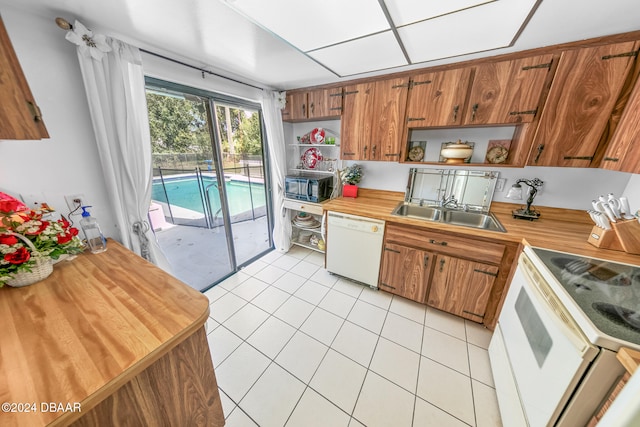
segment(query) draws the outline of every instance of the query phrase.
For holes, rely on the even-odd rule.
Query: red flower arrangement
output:
[[[45,216],[53,211],[45,204],[38,210],[30,209],[17,200],[11,198],[0,200],[0,287],[20,272],[29,272],[40,262],[44,259],[48,261],[59,259],[62,254],[76,254],[81,252],[86,248],[78,236],[78,229],[74,227],[63,217],[58,220],[45,220]]]

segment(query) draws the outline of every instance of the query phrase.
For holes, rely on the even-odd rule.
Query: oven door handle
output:
[[[552,320],[557,325],[564,331],[564,335],[572,342],[575,347],[583,356],[592,349],[596,350],[590,343],[575,321],[563,306],[543,277],[539,274],[531,261],[523,254],[520,259],[518,267],[523,273],[528,285],[527,288],[535,294],[534,296]]]

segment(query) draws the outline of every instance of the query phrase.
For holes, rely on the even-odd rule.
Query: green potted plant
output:
[[[362,168],[359,164],[354,164],[344,168],[344,169],[340,171],[340,175],[343,186],[343,197],[357,197],[358,188],[357,184],[361,181],[363,175]]]

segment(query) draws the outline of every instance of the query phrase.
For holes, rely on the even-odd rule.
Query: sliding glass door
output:
[[[153,190],[150,218],[157,237],[172,266],[174,275],[196,289],[205,290],[272,248],[270,205],[265,157],[262,120],[259,105],[224,97],[211,93],[147,78],[147,96],[154,168]]]

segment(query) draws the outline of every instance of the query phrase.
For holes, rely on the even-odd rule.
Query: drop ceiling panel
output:
[[[502,0],[487,4],[404,27],[397,29],[412,63],[417,63],[495,49],[508,46],[512,43],[520,28],[536,2],[535,0],[514,0],[506,1]]]
[[[227,4],[264,28],[270,31],[304,52],[389,29],[389,24],[377,0],[225,0]]]
[[[310,56],[340,76],[345,76],[372,71],[407,65],[404,55],[391,31],[382,33],[317,50],[309,53]]]
[[[456,0],[440,1],[408,0],[385,0],[385,4],[392,18],[394,25],[398,27],[458,11],[498,0]]]

